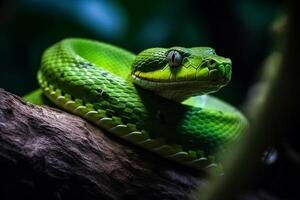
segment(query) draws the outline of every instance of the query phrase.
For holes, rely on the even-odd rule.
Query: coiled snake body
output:
[[[213,49],[206,47],[196,47],[192,48],[174,47],[168,49],[160,48],[152,48],[143,51],[137,56],[123,49],[107,44],[90,40],[76,39],[66,39],[52,46],[45,51],[42,58],[41,67],[38,73],[38,79],[45,95],[59,107],[82,117],[115,135],[124,139],[129,142],[167,158],[198,169],[202,169],[213,162],[215,152],[223,148],[238,137],[247,124],[246,120],[238,110],[216,98],[204,94],[216,91],[228,83],[231,78],[231,60],[216,55]]]

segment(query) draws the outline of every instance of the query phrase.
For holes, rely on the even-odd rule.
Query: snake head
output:
[[[170,48],[152,48],[145,50],[138,54],[132,65],[132,75],[134,83],[145,89],[153,91],[159,95],[172,100],[181,101],[191,96],[200,95],[215,92],[226,85],[231,80],[231,60],[217,55],[214,49],[207,47],[194,47],[192,48],[176,47]]]

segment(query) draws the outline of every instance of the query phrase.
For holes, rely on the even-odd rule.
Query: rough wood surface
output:
[[[187,199],[192,189],[204,183],[201,175],[184,167],[176,166],[171,162],[158,157],[106,134],[99,129],[80,118],[62,111],[45,106],[36,106],[25,102],[18,97],[0,89],[0,199],[91,199]]]

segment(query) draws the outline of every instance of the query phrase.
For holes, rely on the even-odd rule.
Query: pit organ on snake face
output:
[[[152,48],[142,51],[136,58],[133,64],[133,69],[132,74],[134,78],[134,82],[144,88],[154,91],[163,97],[179,101],[189,97],[214,92],[227,84],[231,78],[231,60],[217,55],[216,54],[214,49],[207,47],[197,47],[191,48],[174,47],[170,48]]]

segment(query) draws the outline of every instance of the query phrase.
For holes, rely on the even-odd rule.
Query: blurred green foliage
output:
[[[244,99],[248,88],[254,80],[261,63],[272,47],[272,37],[270,37],[270,26],[273,20],[283,12],[281,9],[282,1],[234,0],[219,1],[215,0],[208,1],[186,0],[148,0],[140,1],[118,0],[24,0],[22,1],[5,1],[0,4],[0,58],[1,62],[0,81],[0,87],[19,95],[23,95],[38,87],[36,79],[36,73],[39,67],[40,58],[44,49],[61,39],[68,37],[82,37],[105,41],[120,46],[137,53],[145,48],[157,46],[167,47],[172,46],[210,46],[216,49],[218,54],[232,58],[233,62],[233,78],[229,86],[221,90],[217,95],[236,105],[240,105]]]

